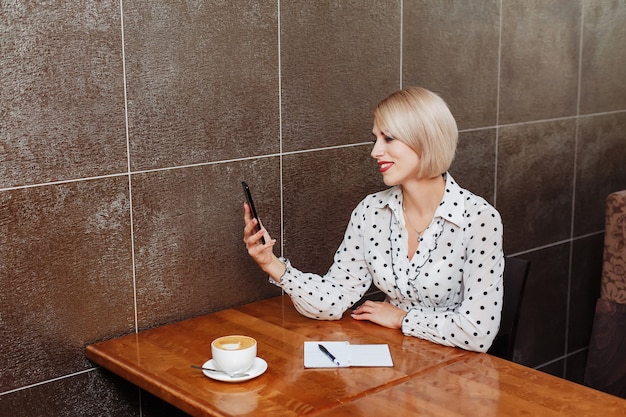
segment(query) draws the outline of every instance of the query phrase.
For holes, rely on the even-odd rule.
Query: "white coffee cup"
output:
[[[211,344],[212,357],[216,367],[223,371],[231,374],[244,372],[251,368],[256,357],[257,351],[257,343],[255,339],[249,336],[237,335],[228,335],[215,339]]]

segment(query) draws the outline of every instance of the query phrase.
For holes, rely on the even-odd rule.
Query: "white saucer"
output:
[[[215,380],[226,382],[240,382],[249,380],[257,377],[263,374],[267,370],[268,366],[266,361],[261,358],[256,357],[253,364],[251,368],[244,372],[248,374],[248,376],[234,378],[226,374],[204,370],[203,369],[203,373],[208,377]],[[203,367],[214,368],[215,370],[215,365],[212,358],[203,364]]]

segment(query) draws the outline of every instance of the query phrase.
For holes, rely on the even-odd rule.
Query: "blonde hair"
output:
[[[381,101],[373,110],[374,121],[384,134],[401,141],[410,147],[417,153],[421,163],[418,173],[422,178],[428,178],[443,174],[449,169],[454,158],[458,139],[458,130],[456,122],[444,100],[436,94],[426,89],[419,87],[410,87],[393,93]]]

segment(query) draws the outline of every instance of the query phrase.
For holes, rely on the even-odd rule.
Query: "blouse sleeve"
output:
[[[502,247],[502,223],[497,211],[493,208],[482,210],[477,217],[472,220],[466,231],[468,238],[462,272],[462,287],[463,295],[461,305],[448,311],[435,311],[422,307],[417,307],[410,310],[403,321],[402,330],[404,334],[420,337],[444,345],[460,347],[468,350],[484,352],[490,348],[499,328],[503,296],[503,281],[504,259]]]
[[[287,266],[286,271],[279,284],[270,279],[269,281],[280,287],[290,296],[295,307],[304,316],[321,320],[339,320],[345,311],[362,298],[365,293],[369,288],[372,280],[364,258],[363,247],[363,237],[360,220],[364,217],[359,212],[365,208],[361,203],[352,213],[343,241],[335,254],[333,263],[326,274],[322,276],[316,274],[303,272],[293,267],[288,260],[283,259]]]

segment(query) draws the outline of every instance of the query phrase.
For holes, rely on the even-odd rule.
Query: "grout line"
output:
[[[174,170],[189,168],[198,167],[243,161],[274,157],[280,154],[267,154],[265,155],[261,155],[249,157],[236,158],[225,160],[207,162],[159,168],[141,170],[132,172],[123,172],[112,174],[107,174],[99,176],[86,177],[54,181],[42,183],[32,184],[2,188],[0,188],[0,192],[39,187],[62,184],[86,181],[102,179],[132,175]]]
[[[601,230],[595,232],[591,232],[583,235],[577,236],[572,238],[572,241],[580,240],[585,238],[603,234],[605,233],[605,229],[601,229]]]
[[[538,370],[543,367],[550,365],[564,359],[566,359],[569,357],[585,351],[589,349],[588,345],[587,347],[581,348],[577,350],[567,353],[561,356],[555,358],[549,361],[539,365],[533,367],[533,369]],[[564,365],[564,372],[566,372],[566,365]]]
[[[0,393],[0,397],[6,395],[25,390],[39,386],[69,378],[90,372],[91,372],[100,368],[99,367],[92,368],[76,372],[68,374],[32,384],[13,389],[6,391]]]
[[[181,169],[199,167],[228,163],[259,159],[275,157],[281,155],[278,153],[271,154],[259,155],[247,157],[234,158],[225,160],[213,161],[181,165],[166,167],[150,169],[141,170],[132,172],[132,174],[141,174]]]
[[[494,177],[493,192],[494,206],[497,210],[497,200],[498,168],[499,152],[498,154],[499,144],[499,122],[500,100],[501,74],[501,63],[502,41],[503,10],[502,0],[499,1],[499,24],[498,47],[497,75],[496,98],[496,117],[494,163]]]
[[[132,186],[132,176],[130,146],[129,123],[128,107],[127,80],[125,48],[124,15],[123,0],[120,0],[120,12],[121,42],[123,82],[124,101],[125,121],[126,148],[127,154],[127,168],[128,184],[129,206],[130,235],[133,293],[134,319],[136,333],[139,328],[138,323],[137,287],[136,274],[135,247],[133,209]]]
[[[197,163],[134,171],[130,172],[133,175],[197,167],[252,160],[272,157],[305,153],[344,148],[356,146],[371,145],[371,141],[367,141],[358,143],[332,146],[302,150],[260,155]],[[0,188],[0,192],[11,191],[32,188],[78,182],[102,179],[123,176],[128,176],[129,172],[118,173],[53,181]],[[503,125],[489,126],[459,130],[459,133],[463,133],[481,131],[506,127],[511,127],[535,124],[540,123],[554,121],[575,119],[578,116],[566,117],[536,120],[532,121],[507,124]],[[580,115],[579,118],[607,115],[626,113],[626,110],[613,111],[596,113],[585,115]]]
[[[134,224],[133,209],[132,178],[131,153],[130,145],[129,122],[128,105],[127,82],[126,60],[125,51],[125,38],[124,13],[123,0],[120,0],[120,19],[121,41],[122,62],[123,82],[126,144],[127,158],[128,193],[129,199],[129,212],[130,232],[131,254],[132,281],[133,291],[133,307],[134,315],[135,333],[139,333],[138,314],[137,289],[136,263],[135,250]],[[140,389],[138,389],[138,400],[139,416],[143,417],[143,407],[142,394]]]
[[[550,243],[545,245],[536,247],[521,251],[509,254],[506,254],[506,256],[514,257],[530,253],[567,243],[572,243],[578,240],[602,234],[604,233],[604,229],[599,231],[588,233],[587,234]]]
[[[566,116],[542,119],[537,119],[533,120],[500,124],[499,121],[499,116],[497,116],[497,120],[495,125],[484,126],[459,130],[460,133],[495,129],[505,127],[517,127],[549,122],[570,120],[578,118],[593,117],[626,113],[626,109],[624,110],[618,110],[601,112],[584,114],[577,114],[570,116]],[[496,107],[499,108],[499,99]],[[498,88],[498,98],[499,96],[499,86]],[[500,83],[498,80],[498,86]]]
[[[370,141],[355,143],[342,145],[338,145],[319,148],[308,149],[286,152],[282,153],[282,155],[290,155],[308,153],[321,151],[353,147],[361,146],[365,145],[370,146],[372,145],[371,139]]]
[[[25,189],[41,187],[64,184],[87,181],[99,179],[103,179],[124,176],[128,175],[127,171],[122,173],[110,174],[106,174],[99,176],[86,177],[71,179],[52,181],[42,183],[30,184],[25,185],[8,187],[4,188],[0,188],[0,192],[11,191]]]
[[[282,67],[281,44],[281,32],[282,28],[281,23],[281,1],[277,0],[277,14],[278,60],[278,94],[279,116],[279,187],[280,221],[280,255],[284,257],[284,237],[285,233],[284,208],[284,198],[283,167],[283,127],[282,94]],[[281,288],[281,294],[285,295],[285,290]]]
[[[282,70],[281,47],[281,1],[277,0],[277,23],[278,27],[277,31],[278,43],[278,95],[279,119],[279,190],[280,212],[280,253],[282,257],[284,254],[284,236],[285,232],[284,221],[284,201],[283,166],[283,127],[282,94]]]
[[[400,0],[400,48],[399,53],[400,51],[399,58],[399,84],[401,90],[403,87],[403,32],[404,10],[404,4],[403,0]]]
[[[581,7],[579,27],[579,49],[577,90],[576,113],[574,139],[574,156],[573,167],[571,212],[570,227],[570,237],[573,239],[575,232],[575,217],[577,176],[578,156],[579,129],[580,121],[579,117],[580,113],[582,66],[583,41],[584,29],[584,3]],[[567,352],[569,347],[569,334],[570,322],[571,302],[572,280],[573,259],[574,255],[573,250],[573,245],[569,246],[569,263],[567,285],[567,292],[565,318],[565,331],[564,352]],[[564,368],[565,375],[567,373],[567,364],[565,361]]]
[[[593,113],[579,114],[578,115],[579,118],[583,118],[590,117],[608,115],[618,114],[625,113],[626,111],[626,110],[612,110],[614,111],[609,111]]]

